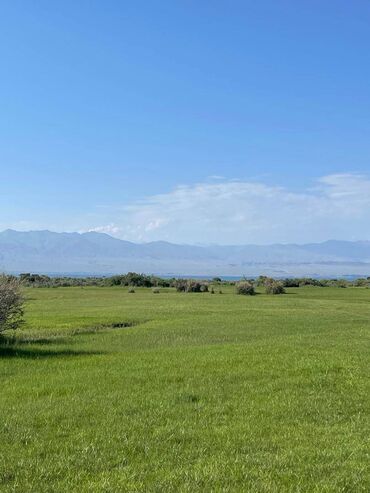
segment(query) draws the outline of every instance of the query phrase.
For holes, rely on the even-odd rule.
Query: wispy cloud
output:
[[[225,244],[322,241],[331,238],[370,239],[370,177],[354,174],[335,174],[319,178],[313,187],[299,192],[282,187],[267,185],[261,182],[214,180],[187,186],[182,185],[168,193],[151,196],[139,202],[126,206],[108,226],[99,226],[93,230],[106,232],[135,241],[149,241],[162,239],[175,242],[188,243],[216,243]]]
[[[106,233],[112,235],[118,235],[121,231],[121,229],[117,226],[112,223],[113,224],[109,224],[88,229],[87,231],[89,232],[93,232]]]

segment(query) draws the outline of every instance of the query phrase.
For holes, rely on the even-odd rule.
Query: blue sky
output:
[[[165,240],[188,243],[257,243],[319,241],[331,238],[370,239],[370,5],[368,1],[202,1],[66,1],[10,0],[0,3],[0,229],[100,230],[134,241]]]

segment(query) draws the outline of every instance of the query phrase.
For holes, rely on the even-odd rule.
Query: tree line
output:
[[[53,276],[29,273],[20,274],[17,278],[22,285],[28,287],[60,287],[87,286],[110,287],[117,286],[146,287],[150,288],[157,287],[173,287],[180,291],[205,291],[205,286],[214,285],[235,285],[241,282],[249,282],[255,287],[264,287],[267,281],[273,278],[266,276],[260,276],[256,278],[244,278],[240,281],[223,280],[219,276],[212,279],[197,280],[190,278],[163,278],[158,276],[132,272],[124,274],[109,276],[76,277],[68,276]],[[294,287],[295,288],[306,286],[329,287],[338,287],[342,288],[351,287],[370,287],[370,277],[357,278],[353,280],[341,279],[326,279],[305,277],[282,278],[274,279],[277,282],[281,283],[284,288]]]

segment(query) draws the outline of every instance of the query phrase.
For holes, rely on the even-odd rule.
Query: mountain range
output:
[[[121,240],[103,233],[92,232],[82,233],[59,233],[47,231],[37,231],[21,232],[8,229],[0,233],[0,271],[17,273],[26,272],[53,274],[66,274],[103,275],[133,271],[163,275],[226,276],[256,276],[262,274],[278,276],[326,276],[330,277],[370,275],[370,241],[339,241],[333,240],[322,243],[298,244],[248,245],[228,246],[201,246],[181,245],[160,241],[142,244]]]

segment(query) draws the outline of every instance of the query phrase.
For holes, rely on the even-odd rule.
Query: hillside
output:
[[[291,244],[224,246],[209,246],[205,247],[173,244],[161,241],[143,244],[138,244],[114,238],[106,234],[93,232],[81,233],[58,233],[47,231],[18,232],[11,229],[0,233],[0,270],[7,272],[23,272],[103,274],[125,272],[129,270],[166,275],[258,275],[262,273],[279,276],[290,275],[333,276],[360,275],[370,275],[370,241],[331,241],[303,245]]]

